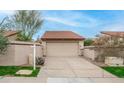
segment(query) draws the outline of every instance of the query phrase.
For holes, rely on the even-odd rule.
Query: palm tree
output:
[[[11,26],[10,25],[10,29],[15,30],[20,32],[18,35],[17,40],[26,41],[31,41],[34,34],[38,32],[37,31],[41,28],[43,21],[42,16],[41,18],[41,13],[40,11],[32,10],[27,11],[29,10],[18,10],[20,11],[16,11],[14,15],[9,18],[8,22],[9,22]]]

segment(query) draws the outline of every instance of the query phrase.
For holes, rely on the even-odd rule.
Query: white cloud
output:
[[[84,16],[80,16],[80,24],[82,27],[86,27],[90,28],[91,27],[95,27],[101,25],[102,21],[101,23],[101,20],[96,19],[87,15],[82,15]]]
[[[104,30],[109,31],[124,31],[124,23],[123,25],[119,24],[115,25],[114,25]]]
[[[118,21],[114,23],[103,28],[102,30],[105,31],[124,31],[124,22],[120,21]]]
[[[81,12],[70,11],[66,11],[54,12],[49,13],[49,10],[48,12],[45,16],[44,14],[44,19],[46,20],[55,22],[63,24],[70,26],[79,27],[89,27],[87,28],[91,27],[95,27],[101,24],[100,20],[94,18],[89,16],[90,15],[87,15]]]
[[[67,20],[62,18],[48,17],[44,17],[45,20],[52,21],[60,23],[71,26],[79,27],[79,23],[72,21]]]

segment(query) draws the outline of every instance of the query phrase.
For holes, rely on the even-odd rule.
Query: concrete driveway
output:
[[[45,64],[41,69],[39,73],[38,77],[0,77],[0,83],[6,82],[11,83],[43,83],[124,83],[124,79],[122,78],[118,78],[107,72],[93,64],[89,62],[83,58],[79,57],[48,57],[46,58],[46,62]]]
[[[42,67],[40,72],[39,77],[54,78],[83,78],[81,77],[86,78],[101,78],[105,77],[108,78],[112,77],[110,78],[116,77],[111,74],[107,72],[95,65],[89,62],[85,59],[81,57],[46,57],[46,61],[44,66]]]

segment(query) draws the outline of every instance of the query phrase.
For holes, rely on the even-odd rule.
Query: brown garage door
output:
[[[79,47],[78,43],[47,43],[47,56],[78,56],[78,45]]]

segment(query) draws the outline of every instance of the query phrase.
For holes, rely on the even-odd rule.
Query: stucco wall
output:
[[[15,46],[12,46],[10,44],[7,51],[8,52],[3,55],[0,55],[0,65],[3,66],[10,65],[14,65],[15,63],[15,58],[14,60],[15,52]]]
[[[29,56],[31,53],[33,56],[33,46],[32,48],[33,44],[28,42],[27,44],[22,42],[13,42],[15,43],[10,43],[7,53],[4,55],[0,55],[0,65],[4,66],[11,65],[21,65],[28,64]],[[41,45],[37,45],[36,43],[36,56],[42,56],[43,52],[42,54],[42,46]]]
[[[81,49],[81,52],[83,56],[91,59],[95,61],[101,62],[105,62],[105,57],[119,57],[124,58],[124,48],[122,47],[106,47],[108,48],[104,47],[101,47],[97,48],[99,47],[90,46],[88,47],[83,47],[85,48]]]
[[[83,56],[89,58],[93,60],[95,60],[95,59],[97,56],[97,52],[94,50],[89,48],[85,48],[81,50]]]
[[[112,66],[124,66],[124,59],[120,57],[105,57],[105,64]]]

